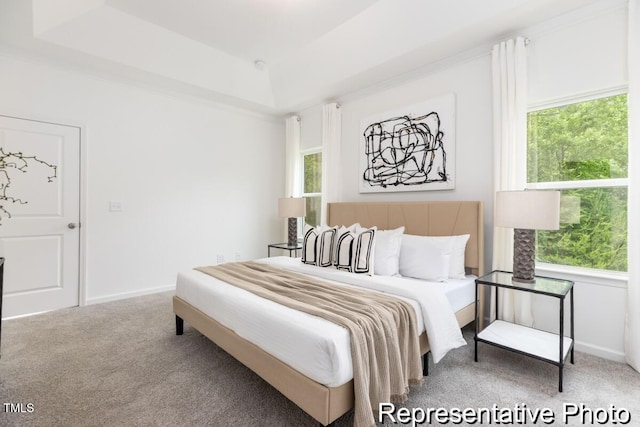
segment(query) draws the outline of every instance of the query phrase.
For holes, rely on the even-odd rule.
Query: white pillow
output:
[[[466,277],[465,264],[465,255],[466,245],[470,237],[469,233],[463,235],[451,236],[453,243],[452,252],[450,262],[449,278],[456,279],[463,279]]]
[[[374,271],[375,275],[392,276],[399,274],[399,261],[402,242],[402,236],[406,227],[403,226],[392,230],[380,230],[375,233]]]
[[[450,260],[448,277],[454,279],[464,279],[466,275],[465,268],[465,254],[466,244],[470,237],[469,233],[464,235],[446,236],[425,236],[432,240],[445,242],[446,241],[450,241],[452,245],[451,257]]]
[[[406,234],[402,236],[402,243],[400,255],[399,270],[400,275],[410,277],[426,280],[442,282],[447,281],[449,274],[450,262],[453,246],[453,239],[435,239],[429,236],[424,236],[408,235]]]

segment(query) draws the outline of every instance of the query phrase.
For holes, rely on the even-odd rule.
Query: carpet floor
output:
[[[261,379],[187,324],[183,336],[175,336],[170,292],[103,304],[62,310],[2,322],[0,369],[0,426],[319,426],[316,422]],[[431,408],[492,408],[495,404],[501,414],[507,409],[514,416],[516,404],[533,410],[548,408],[554,414],[555,422],[495,423],[493,425],[564,425],[563,408],[584,405],[578,416],[569,419],[568,425],[616,425],[612,416],[631,417],[629,426],[640,426],[640,374],[626,365],[576,352],[575,365],[565,367],[564,393],[557,391],[558,369],[552,365],[489,346],[480,344],[480,361],[473,363],[473,330],[465,328],[464,333],[469,345],[452,351],[437,366],[432,364],[424,385],[412,389],[408,401],[399,406],[427,410]],[[337,421],[336,426],[352,426],[353,419],[351,411]],[[386,418],[383,425],[399,425]],[[428,425],[440,425],[432,420]]]

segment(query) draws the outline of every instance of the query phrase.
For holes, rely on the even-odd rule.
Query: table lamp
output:
[[[518,282],[531,283],[535,281],[535,230],[558,230],[560,213],[560,191],[550,191],[526,190],[524,191],[497,191],[496,196],[494,223],[497,227],[514,228],[513,275],[513,280]]]
[[[297,243],[297,217],[304,217],[306,213],[306,208],[305,199],[301,197],[299,198],[289,197],[291,198],[279,198],[278,203],[278,209],[279,217],[284,218],[288,218],[288,240],[287,244],[294,247]]]

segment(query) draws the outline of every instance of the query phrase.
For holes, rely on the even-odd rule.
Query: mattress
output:
[[[331,387],[337,387],[351,380],[353,376],[349,335],[347,330],[324,319],[294,310],[258,296],[195,270],[179,272],[176,285],[176,295],[244,338],[316,382]],[[395,287],[423,289],[431,295],[442,293],[450,305],[446,309],[452,313],[472,303],[475,297],[474,276],[468,276],[463,280],[451,280],[445,284],[398,277],[368,276],[364,277],[330,268],[321,268],[302,264],[299,259],[286,257],[274,257],[256,260],[305,274],[313,275],[343,286],[364,286],[374,290],[392,291]],[[430,323],[423,313],[424,299],[395,295],[411,304],[415,311],[419,330],[421,334]]]

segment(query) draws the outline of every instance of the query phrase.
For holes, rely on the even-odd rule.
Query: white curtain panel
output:
[[[527,97],[527,62],[526,43],[523,36],[494,45],[492,52],[494,156],[494,209],[495,207],[495,191],[514,190],[524,190],[526,182]],[[531,308],[531,294],[500,289],[500,303],[499,312],[502,319],[528,326],[533,326],[533,318]],[[494,227],[492,268],[511,271],[513,259],[513,229]]]
[[[341,119],[341,113],[339,104],[335,103],[332,103],[323,105],[322,116],[322,193],[321,204],[322,208],[321,223],[325,225],[326,219],[327,203],[335,202],[339,201],[340,175]]]
[[[300,143],[301,127],[300,118],[296,115],[288,117],[285,121],[285,192],[284,197],[299,197],[302,192],[302,177],[300,172],[301,164]],[[285,242],[288,238],[288,230],[285,226],[284,233]]]
[[[628,155],[629,159],[628,172],[629,179],[628,196],[628,295],[625,328],[625,350],[627,362],[636,370],[640,372],[640,264],[638,260],[640,256],[640,212],[640,0],[629,0],[628,43],[628,110],[629,146]]]
[[[301,155],[300,154],[300,118],[297,116],[291,116],[286,119],[285,164],[285,179],[286,181],[284,197],[300,197],[302,189],[301,187],[302,179],[300,172]]]

